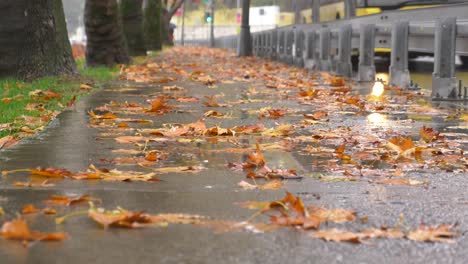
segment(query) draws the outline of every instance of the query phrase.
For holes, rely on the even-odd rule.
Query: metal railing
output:
[[[338,75],[351,77],[353,71],[351,61],[352,51],[359,51],[359,65],[357,71],[357,80],[362,81],[375,81],[375,75],[374,54],[375,48],[388,48],[391,52],[391,63],[389,68],[390,78],[390,84],[405,87],[410,87],[410,74],[408,70],[408,60],[409,52],[420,52],[433,53],[435,58],[432,79],[432,99],[437,100],[467,100],[467,91],[458,86],[455,76],[455,55],[468,55],[468,3],[448,5],[410,10],[384,12],[379,14],[324,23],[312,24],[299,24],[253,33],[251,38],[254,55],[273,59],[314,70],[333,71]],[[238,45],[238,36],[229,36],[215,39],[215,47],[236,50]]]

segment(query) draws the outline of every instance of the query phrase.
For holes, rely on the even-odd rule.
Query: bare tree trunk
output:
[[[173,16],[185,1],[186,0],[174,0],[171,5],[168,0],[164,0],[163,12],[162,19],[162,27],[163,43],[167,45],[174,45],[173,36],[173,29],[171,29],[170,22]]]
[[[172,42],[170,31],[171,31],[170,26],[170,22],[171,18],[168,13],[167,10],[163,10],[162,21],[162,28],[163,44],[171,46],[174,45],[173,40]]]
[[[145,39],[146,45],[148,50],[162,50],[162,7],[161,0],[147,0],[144,9],[144,25]]]
[[[132,56],[141,56],[146,55],[146,50],[144,37],[143,30],[143,17],[142,6],[143,0],[121,0],[120,4],[120,8],[123,25],[123,29],[126,40],[128,46],[129,54]]]
[[[87,39],[86,61],[88,66],[93,66],[102,65],[111,66],[115,64],[126,64],[130,62],[126,43],[123,35],[122,24],[119,14],[119,9],[116,0],[86,0],[85,9],[85,24]]]
[[[64,15],[63,6],[61,0],[0,0],[0,78],[7,77],[14,77],[24,79],[33,79],[45,76],[75,73],[76,70],[68,37]]]

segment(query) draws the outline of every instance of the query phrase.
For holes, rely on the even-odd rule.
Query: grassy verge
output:
[[[90,68],[84,68],[84,60],[78,60],[77,64],[80,76],[46,77],[29,83],[11,79],[0,80],[0,139],[5,136],[10,135],[18,138],[22,138],[32,134],[41,129],[54,117],[61,111],[71,104],[81,96],[89,93],[93,89],[83,89],[88,87],[81,87],[84,83],[95,89],[105,82],[110,80],[115,77],[118,72],[118,67],[109,69],[104,67]]]

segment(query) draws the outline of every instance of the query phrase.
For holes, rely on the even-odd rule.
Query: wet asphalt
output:
[[[103,199],[102,206],[108,209],[120,206],[129,210],[144,210],[149,213],[185,213],[205,215],[217,219],[243,221],[251,215],[252,211],[238,207],[236,203],[248,201],[268,201],[282,198],[286,190],[302,198],[304,203],[333,208],[337,207],[355,210],[360,217],[369,217],[364,227],[394,226],[403,213],[407,226],[414,227],[424,222],[431,225],[459,223],[455,230],[461,234],[454,244],[416,242],[400,239],[383,239],[369,240],[369,244],[332,243],[309,237],[290,227],[260,234],[244,231],[227,232],[218,234],[209,228],[187,225],[171,225],[164,227],[129,230],[116,228],[105,230],[84,215],[73,217],[61,225],[54,225],[54,217],[40,214],[24,216],[32,228],[43,231],[67,231],[72,238],[62,242],[43,242],[27,247],[16,241],[0,239],[0,263],[178,263],[468,263],[468,179],[466,173],[453,173],[442,170],[426,170],[408,175],[414,178],[428,180],[429,184],[423,187],[373,184],[366,180],[351,182],[326,182],[310,176],[316,173],[311,165],[311,158],[296,151],[265,151],[270,166],[297,170],[299,174],[306,176],[301,180],[287,180],[283,189],[276,191],[243,191],[236,184],[245,178],[244,174],[226,168],[226,162],[242,162],[242,154],[212,151],[233,145],[223,140],[217,143],[200,140],[195,142],[181,142],[173,141],[152,143],[154,148],[170,152],[170,157],[160,166],[198,165],[207,168],[198,173],[171,173],[158,176],[162,182],[114,182],[66,180],[52,181],[56,186],[27,188],[13,186],[12,182],[31,180],[29,173],[17,173],[2,178],[0,184],[0,206],[7,212],[1,219],[6,220],[14,218],[25,204],[31,203],[44,208],[43,202],[50,194],[69,195],[89,195]],[[0,170],[38,167],[57,167],[75,171],[85,170],[90,164],[118,169],[146,171],[137,165],[118,166],[107,163],[103,160],[118,157],[112,150],[125,148],[132,149],[133,145],[116,143],[107,129],[90,128],[88,111],[111,101],[123,102],[132,101],[143,103],[149,98],[165,93],[160,85],[137,84],[125,81],[115,81],[89,96],[83,98],[73,107],[60,114],[45,130],[13,147],[0,152]],[[348,117],[335,124],[331,121],[328,127],[353,126],[369,132],[376,129],[415,130],[423,123],[442,131],[464,134],[466,152],[466,124],[452,123],[436,117],[428,121],[423,119],[409,125],[401,121],[408,117],[403,113],[386,115],[386,121],[377,126],[365,116]],[[184,95],[202,96],[223,93],[225,101],[242,99],[242,94],[253,83],[218,84],[214,90],[197,82],[173,82],[185,88]],[[231,111],[235,119],[209,119],[206,124],[224,127],[258,123],[257,115],[245,114],[248,108],[255,109],[272,104],[266,102],[219,109],[224,112]],[[189,112],[171,112],[163,116],[151,117],[154,123],[137,125],[140,128],[154,128],[166,123],[187,123],[196,121],[207,108],[199,104],[192,104]],[[309,105],[299,106],[286,100],[279,106],[292,107],[307,113]],[[349,223],[344,225],[332,224],[327,226],[351,229],[363,228],[363,224]],[[59,216],[68,212],[88,209],[85,204],[61,210]],[[462,106],[450,103],[441,105],[443,109],[466,111]],[[240,143],[253,146],[257,138],[243,138]],[[283,138],[270,138],[262,142],[281,142]],[[277,120],[266,120],[266,126],[273,126]],[[136,131],[128,131],[121,134],[132,135]]]

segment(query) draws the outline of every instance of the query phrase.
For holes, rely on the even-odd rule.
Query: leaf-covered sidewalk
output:
[[[394,87],[386,87],[383,96],[371,95],[372,85],[362,85],[324,73],[312,72],[257,58],[238,58],[230,52],[207,48],[177,47],[166,51],[156,58],[143,64],[122,69],[119,80],[79,102],[75,108],[65,111],[42,132],[0,153],[2,175],[0,202],[3,224],[0,234],[0,255],[16,261],[29,255],[28,260],[77,262],[83,255],[100,263],[156,262],[167,263],[300,263],[309,262],[326,263],[343,261],[360,262],[385,257],[390,263],[410,259],[412,263],[440,260],[447,261],[447,254],[456,261],[468,257],[464,249],[468,242],[463,234],[468,230],[466,208],[467,168],[467,112],[453,104],[432,105],[427,99],[428,91],[407,91]]]

